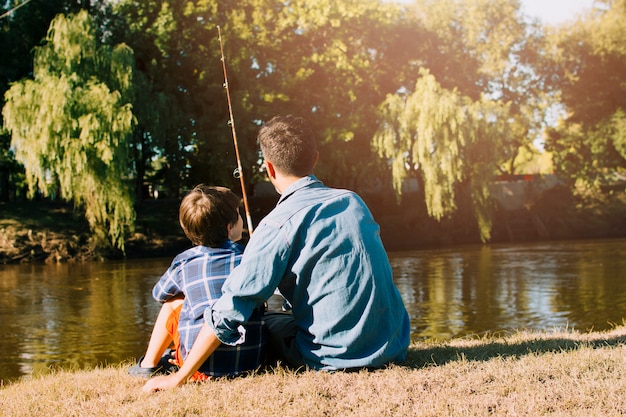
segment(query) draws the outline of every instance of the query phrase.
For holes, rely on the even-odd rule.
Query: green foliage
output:
[[[122,44],[113,48],[102,45],[96,40],[93,19],[84,11],[72,16],[59,15],[52,22],[45,44],[35,50],[34,78],[15,83],[6,94],[6,104],[3,110],[6,128],[11,132],[16,159],[24,165],[31,198],[39,189],[45,196],[59,192],[62,198],[74,201],[75,205],[83,209],[97,241],[101,244],[107,237],[116,247],[124,249],[124,233],[134,225],[134,211],[126,180],[128,176],[128,143],[134,120],[131,107],[125,95],[132,85],[132,51]]]
[[[75,13],[82,9],[89,9],[94,15],[106,12],[106,0],[30,0],[29,2],[19,1],[8,1],[0,2],[0,14],[20,4],[24,6],[16,9],[10,14],[0,20],[0,59],[0,92],[2,96],[9,87],[9,83],[19,80],[31,73],[33,66],[33,47],[40,45],[47,32],[51,21],[58,13]]]
[[[624,150],[624,110],[626,106],[626,84],[623,79],[626,72],[626,23],[626,0],[616,0],[599,4],[594,13],[569,28],[564,28],[552,34],[550,41],[552,54],[546,57],[553,82],[552,86],[561,93],[561,101],[568,115],[560,121],[559,125],[549,131],[546,148],[554,153],[555,167],[558,173],[582,190],[597,188],[607,183],[615,172],[626,170],[626,154]]]
[[[445,88],[458,88],[462,93],[475,99],[479,98],[481,93],[500,96],[514,93],[529,75],[521,64],[521,56],[527,37],[527,28],[521,17],[518,0],[417,0],[413,9],[417,20],[438,38],[438,47],[443,56],[437,56],[431,51],[434,56],[425,63]]]
[[[391,4],[381,5],[379,1],[329,0],[318,2],[297,1],[270,5],[260,0],[187,2],[173,1],[164,2],[127,0],[119,3],[116,12],[125,19],[123,39],[127,40],[135,52],[139,66],[153,85],[158,85],[164,94],[175,104],[173,117],[177,126],[160,145],[167,160],[166,166],[189,186],[196,182],[212,182],[230,185],[235,159],[230,129],[227,124],[228,112],[223,83],[216,26],[221,26],[238,139],[244,167],[251,167],[255,181],[264,178],[259,172],[256,138],[259,123],[279,113],[296,113],[308,118],[318,133],[322,155],[318,175],[334,183],[354,186],[374,177],[383,167],[370,149],[369,142],[375,127],[375,109],[387,92],[394,91],[409,71],[409,56],[424,48],[406,49],[406,39],[418,39],[422,33],[410,22],[402,21],[399,9]],[[346,164],[348,158],[360,162]]]
[[[276,3],[269,7],[265,1],[253,0],[237,3],[237,8],[220,3],[220,17],[223,10],[226,56],[236,83],[230,82],[236,94],[246,89],[245,100],[250,106],[252,139],[256,133],[257,123],[279,113],[294,113],[306,117],[316,131],[322,156],[316,173],[324,180],[336,184],[355,186],[377,176],[379,162],[370,149],[369,142],[375,127],[375,109],[387,93],[396,89],[398,79],[402,79],[408,64],[409,49],[400,47],[408,39],[416,39],[419,31],[411,29],[409,24],[401,21],[399,10],[390,4],[382,4],[378,1],[328,0],[314,2],[299,0],[287,3]]]
[[[533,139],[539,134],[545,98],[540,93],[540,86],[532,66],[534,36],[531,27],[525,23],[517,0],[419,0],[414,3],[417,20],[431,32],[437,35],[437,49],[428,51],[428,57],[422,65],[434,75],[444,88],[451,90],[455,89],[474,100],[480,100],[482,96],[509,104],[507,136],[502,138],[500,158],[496,163],[502,173],[514,174],[520,148],[531,148]]]
[[[4,97],[11,83],[31,75],[33,70],[33,47],[40,45],[55,15],[62,12],[73,12],[86,8],[92,10],[94,14],[105,13],[106,7],[102,0],[81,1],[71,0],[32,0],[28,2],[9,1],[0,3],[0,15],[19,3],[23,6],[4,16],[0,21],[0,88],[0,97]],[[10,148],[10,137],[2,128],[2,117],[0,117],[0,201],[7,201],[16,198],[23,194],[24,187],[23,168],[20,163],[15,160],[14,153]]]
[[[512,174],[518,175],[522,175],[531,173],[544,175],[547,174],[552,174],[554,171],[553,162],[551,153],[544,151],[546,150],[541,151],[535,147],[524,147],[520,149],[515,171]]]
[[[618,152],[620,156],[626,160],[626,116],[623,109],[618,109],[611,119],[610,124],[611,129],[610,136],[612,140],[614,148]]]
[[[110,4],[116,13],[107,15],[103,1],[79,2],[32,0],[39,8],[25,7],[0,28],[0,43],[9,53],[0,57],[0,80],[5,86],[31,72],[30,52],[38,40],[24,22],[42,23],[50,13],[87,7],[95,18],[89,23],[57,21],[44,46],[37,48],[33,80],[17,83],[4,111],[23,121],[10,127],[21,159],[33,161],[27,170],[28,184],[52,193],[56,185],[66,199],[90,189],[104,194],[105,180],[117,179],[115,190],[128,190],[132,181],[138,197],[145,181],[163,186],[171,198],[201,181],[240,189],[232,174],[236,165],[216,29],[221,27],[239,147],[248,185],[264,179],[256,142],[257,126],[277,113],[294,113],[308,118],[318,138],[321,157],[316,173],[329,184],[368,192],[377,181],[400,192],[404,177],[419,178],[429,215],[437,219],[456,214],[469,196],[484,240],[488,240],[491,221],[489,183],[496,174],[528,173],[523,169],[550,169],[549,155],[554,155],[554,170],[575,182],[599,183],[624,167],[624,60],[626,0],[598,1],[593,15],[569,27],[545,29],[527,21],[521,13],[519,0],[418,0],[400,3],[377,0],[336,0],[273,2],[258,0],[120,0]],[[548,120],[546,116],[556,102],[569,114],[546,138],[547,154],[540,154],[534,146]],[[132,222],[130,214],[119,208],[119,221],[103,220],[118,209],[99,203],[104,212],[90,214],[94,223],[105,222],[104,230]],[[67,178],[77,169],[92,173],[94,181]],[[5,140],[3,154],[2,162],[13,157]],[[111,200],[127,198],[110,194]],[[14,42],[24,36],[28,42]]]
[[[397,94],[389,95],[380,108],[380,127],[373,139],[373,145],[381,157],[391,160],[394,188],[400,197],[405,178],[417,176],[423,188],[428,214],[438,220],[456,211],[457,186],[467,180],[483,242],[489,240],[491,227],[489,189],[495,170],[494,163],[505,127],[499,121],[508,109],[496,102],[484,101],[475,102],[453,90],[445,90],[428,71],[423,70],[412,94],[404,95]]]
[[[139,73],[135,78],[143,87],[135,89],[134,110],[138,123],[135,135],[135,161],[139,178],[143,170],[150,181],[165,185],[170,196],[176,197],[180,191],[202,182],[226,185],[235,188],[238,184],[232,175],[236,162],[230,128],[227,123],[228,113],[217,35],[217,23],[221,23],[216,1],[189,2],[183,1],[141,1],[125,0],[117,3],[115,9],[117,18],[113,30],[113,37],[119,42],[127,42],[135,52]],[[247,90],[241,88],[238,79],[245,71],[238,68],[239,55],[246,53],[245,47],[239,52],[240,45],[233,45],[236,54],[227,53],[227,61],[231,74],[230,80],[237,124],[237,133],[241,139],[242,159],[246,168],[254,165],[257,158],[254,131],[257,127],[251,123],[250,107],[246,100]]]

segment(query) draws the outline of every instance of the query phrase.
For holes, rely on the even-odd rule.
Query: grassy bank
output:
[[[374,372],[335,373],[307,372],[298,374],[279,368],[232,380],[218,380],[200,384],[190,384],[174,391],[146,394],[141,391],[142,382],[126,375],[126,363],[116,367],[74,372],[60,371],[51,375],[13,383],[0,389],[0,407],[3,416],[251,416],[516,416],[616,416],[626,414],[626,327],[622,326],[609,331],[592,333],[558,332],[541,334],[521,332],[503,337],[456,340],[444,343],[418,343],[412,344],[406,364]]]

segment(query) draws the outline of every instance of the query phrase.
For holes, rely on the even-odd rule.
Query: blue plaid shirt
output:
[[[203,317],[206,309],[222,296],[222,286],[231,270],[240,263],[243,250],[242,245],[227,241],[222,248],[213,248],[202,246],[195,246],[176,256],[168,269],[153,288],[152,294],[154,299],[162,303],[183,294],[184,300],[180,315],[178,328],[180,336],[182,360],[186,358],[203,324]],[[242,327],[246,336],[243,344],[235,346],[221,345],[198,370],[204,374],[214,376],[233,375],[255,369],[262,363],[266,339],[263,330],[262,313],[258,312]]]

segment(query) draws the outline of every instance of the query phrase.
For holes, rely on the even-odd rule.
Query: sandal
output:
[[[170,358],[172,360],[171,351],[167,350],[160,360],[158,364],[154,367],[142,367],[141,364],[145,356],[141,356],[135,365],[131,366],[128,370],[128,374],[136,377],[148,379],[156,375],[162,375],[171,373],[176,371],[178,367],[170,362]]]

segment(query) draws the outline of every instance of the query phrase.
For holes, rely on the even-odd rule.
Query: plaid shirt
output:
[[[243,250],[241,245],[228,241],[220,248],[213,248],[202,246],[195,246],[176,256],[168,269],[153,288],[152,294],[154,299],[162,303],[177,296],[184,295],[184,300],[180,315],[178,328],[180,336],[182,360],[186,358],[204,322],[204,313],[222,294],[222,286],[232,269],[239,264]],[[221,345],[198,370],[204,374],[214,376],[235,375],[246,371],[255,369],[263,362],[266,339],[261,310],[251,317],[244,326],[246,335],[244,343],[236,346]]]

